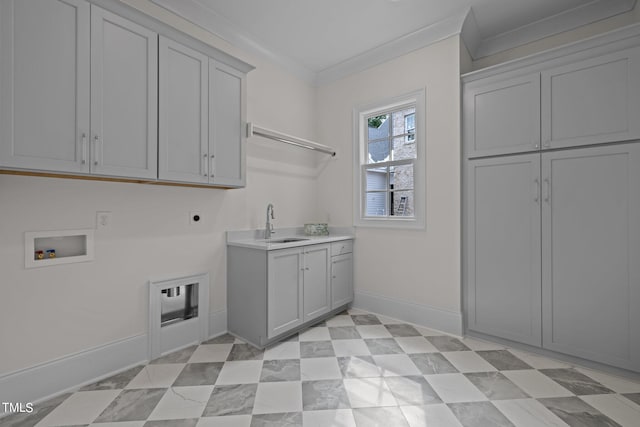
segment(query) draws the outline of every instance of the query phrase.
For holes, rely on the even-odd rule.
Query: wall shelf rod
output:
[[[247,125],[247,137],[251,137],[255,135],[264,137],[273,140],[316,151],[322,152],[330,155],[335,158],[337,152],[331,147],[320,144],[304,139],[257,126],[250,122]]]

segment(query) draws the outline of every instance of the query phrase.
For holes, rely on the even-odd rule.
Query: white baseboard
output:
[[[209,322],[209,337],[215,337],[227,332],[227,309],[221,309],[210,313]]]
[[[0,376],[0,395],[3,402],[39,402],[63,393],[105,378],[148,360],[148,335],[143,334],[110,343],[14,372]]]
[[[0,397],[3,402],[11,402],[36,403],[92,383],[116,374],[139,364],[147,362],[149,347],[147,334],[143,334],[110,343],[7,374],[0,376]],[[227,310],[223,309],[209,313],[209,336],[214,337],[227,332]]]
[[[429,328],[460,336],[462,335],[462,316],[460,312],[452,311],[421,304],[368,292],[356,290],[353,306],[354,308],[375,313]]]

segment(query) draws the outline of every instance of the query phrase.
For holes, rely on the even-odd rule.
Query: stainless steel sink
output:
[[[287,243],[303,241],[309,240],[311,239],[305,238],[283,238],[281,239],[277,239],[268,241],[271,243]]]

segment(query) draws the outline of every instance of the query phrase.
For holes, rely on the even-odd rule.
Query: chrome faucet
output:
[[[265,238],[266,239],[270,239],[272,234],[276,233],[273,229],[273,225],[270,221],[270,219],[275,219],[274,213],[274,209],[273,204],[269,203],[267,207],[266,216]]]

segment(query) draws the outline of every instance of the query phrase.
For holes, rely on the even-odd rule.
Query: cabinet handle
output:
[[[202,164],[203,172],[204,172],[203,174],[205,177],[208,176],[207,171],[207,157],[208,157],[206,153],[204,154],[203,155],[203,159]]]
[[[87,142],[86,133],[82,133],[82,143],[81,141],[82,146],[81,148],[82,152],[81,157],[82,155],[81,162],[82,164],[86,164],[86,158]]]
[[[98,165],[99,164],[98,157],[98,145],[100,141],[100,139],[99,135],[95,135],[94,138],[93,156],[94,160],[94,165]]]
[[[534,181],[534,185],[535,185],[534,189],[535,193],[534,200],[537,204],[539,202],[540,194],[540,185],[539,180],[537,177]]]
[[[546,194],[544,200],[545,202],[550,203],[551,191],[550,183],[550,179],[546,177],[544,181],[546,189]]]
[[[214,177],[214,169],[213,160],[215,156],[212,154],[211,156],[210,154],[209,168],[210,176],[213,177]]]

